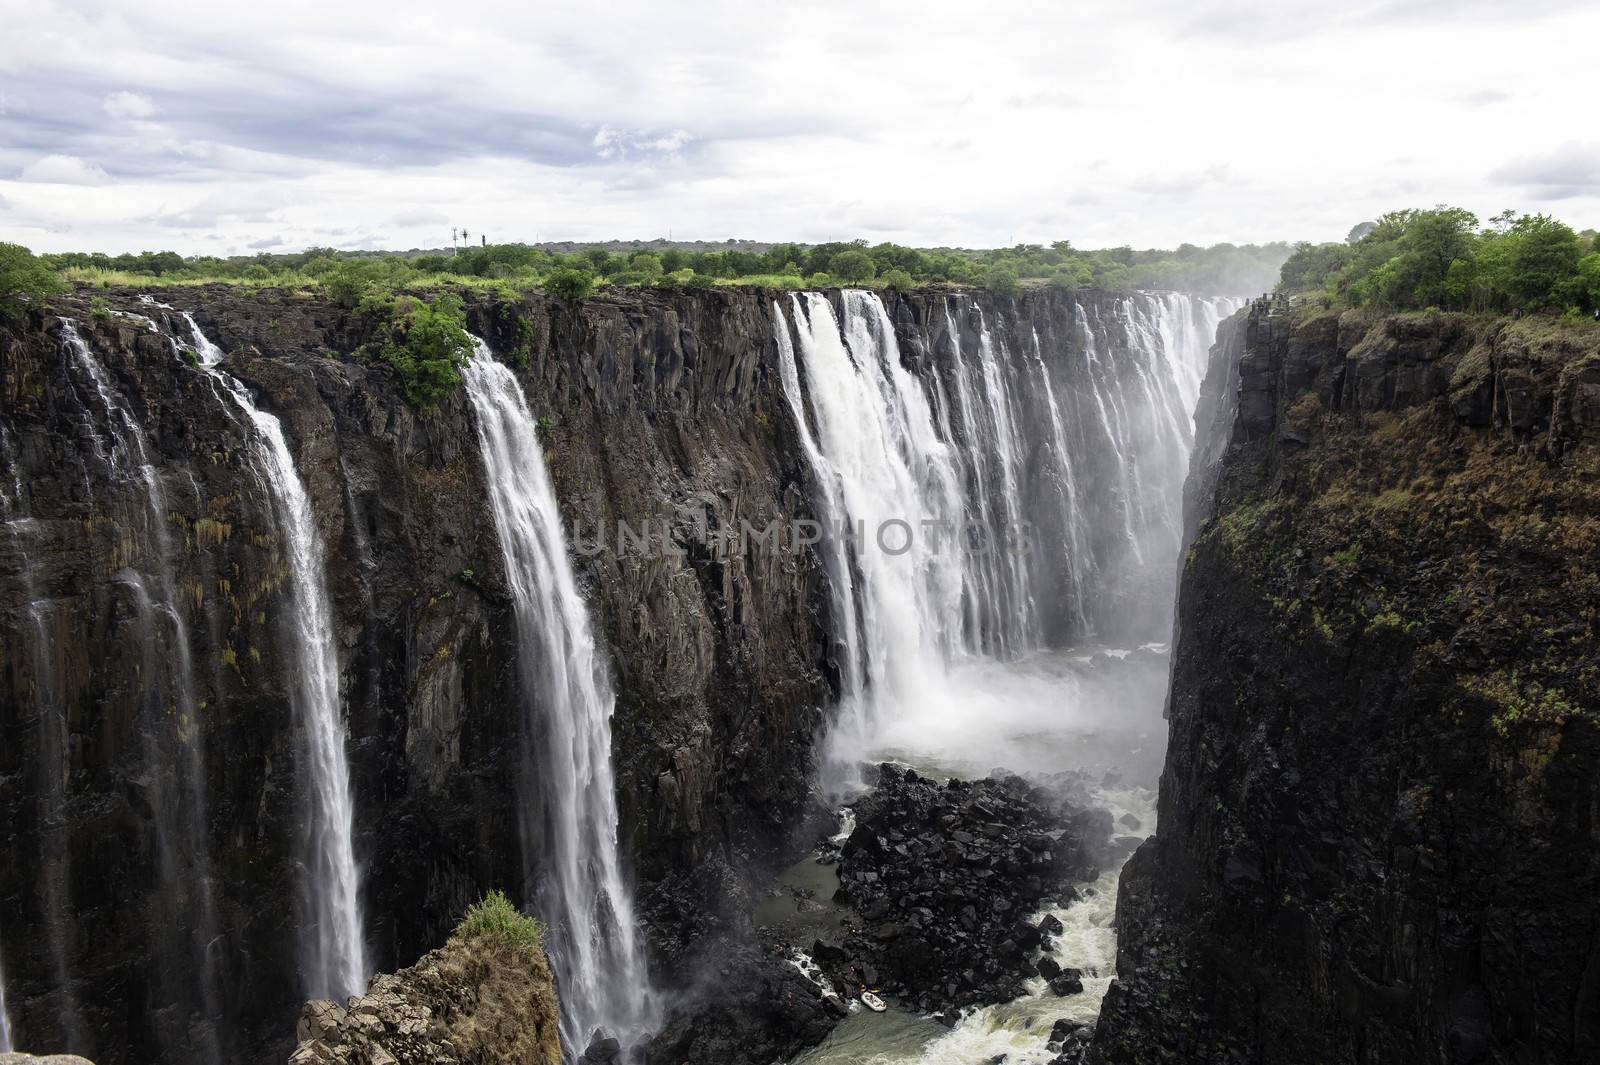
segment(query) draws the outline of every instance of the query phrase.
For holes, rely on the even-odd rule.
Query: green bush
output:
[[[571,268],[563,268],[554,271],[545,278],[543,285],[545,290],[565,300],[572,301],[583,299],[592,293],[594,286],[594,276],[587,271]]]
[[[446,293],[436,297],[431,304],[410,296],[396,302],[396,313],[391,325],[391,337],[382,347],[380,355],[398,374],[403,395],[414,406],[424,410],[432,408],[462,384],[461,366],[473,351],[471,339],[465,328],[463,304],[459,297]]]
[[[36,306],[64,289],[65,285],[56,271],[33,255],[30,250],[20,245],[0,241],[0,319],[20,317],[29,306]]]
[[[469,908],[455,930],[455,935],[463,940],[483,936],[494,936],[514,946],[531,949],[541,946],[545,927],[538,918],[520,913],[501,890],[492,890]]]
[[[1001,264],[990,268],[985,283],[986,287],[997,294],[1010,296],[1015,294],[1018,289],[1018,276],[1016,270],[1008,265]]]
[[[848,283],[857,284],[865,282],[873,278],[876,273],[876,266],[871,256],[865,250],[849,250],[837,254],[828,260],[827,271]]]
[[[880,279],[886,288],[901,290],[909,290],[916,287],[916,281],[905,269],[893,268],[882,275]]]

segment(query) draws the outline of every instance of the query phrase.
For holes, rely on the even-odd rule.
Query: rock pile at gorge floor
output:
[[[1038,957],[1045,934],[1030,916],[1047,901],[1073,897],[1073,883],[1092,879],[1110,838],[1112,822],[1108,811],[1087,808],[1068,796],[1073,779],[1064,776],[1048,788],[1002,772],[982,780],[935,781],[893,764],[879,766],[876,786],[854,806],[856,826],[841,848],[839,896],[859,915],[863,924],[837,947],[816,944],[816,960],[847,989],[880,988],[915,1010],[930,1012],[1005,1001],[1024,993],[1024,980],[1041,974]],[[1073,974],[1052,973],[1062,993],[1071,993]]]
[[[516,945],[488,934],[465,939],[456,937],[409,968],[373,978],[366,993],[341,1003],[319,999],[305,1005],[297,1027],[299,1044],[289,1058],[289,1065],[562,1065],[555,983],[542,949]]]
[[[1600,991],[1595,930],[1600,884],[1600,576],[1600,324],[1529,317],[1517,322],[1437,313],[1387,316],[1350,312],[1244,316],[1225,326],[1207,385],[1187,523],[1193,540],[1182,578],[1157,833],[1131,860],[1120,879],[1118,976],[1105,1000],[1090,1060],[1115,1065],[1181,1061],[1313,1061],[1335,1065],[1456,1065],[1475,1062],[1566,1063],[1600,1060]]]

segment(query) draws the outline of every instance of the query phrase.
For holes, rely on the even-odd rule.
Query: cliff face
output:
[[[1600,606],[1600,330],[1582,322],[1496,322],[1436,314],[1373,318],[1347,315],[1235,317],[1214,352],[1189,500],[1192,543],[1182,573],[1158,833],[1129,861],[1119,895],[1119,976],[1107,997],[1091,1059],[1106,1062],[1573,1062],[1600,1055],[1600,762],[1597,618]]]
[[[299,1001],[295,918],[306,788],[302,739],[290,713],[285,546],[250,458],[251,436],[210,380],[173,349],[189,310],[263,408],[280,417],[327,554],[370,960],[383,969],[441,942],[468,902],[494,886],[531,899],[520,842],[516,756],[522,722],[514,623],[470,408],[460,392],[425,416],[405,404],[388,367],[348,356],[366,338],[360,317],[301,293],[187,287],[153,293],[176,312],[142,303],[134,292],[76,293],[58,307],[85,343],[76,355],[62,320],[39,316],[0,335],[0,833],[13,860],[0,870],[0,940],[9,1012],[30,1047],[80,1049],[103,1062],[281,1057]],[[778,852],[813,779],[814,743],[837,688],[825,571],[813,552],[715,551],[685,530],[703,514],[711,532],[814,516],[814,488],[778,377],[771,294],[715,290],[598,296],[574,305],[538,296],[470,303],[471,326],[504,358],[525,350],[523,385],[540,423],[564,518],[583,536],[624,521],[670,523],[678,554],[601,551],[574,559],[617,681],[614,751],[624,841],[660,962],[668,967],[697,922],[723,908],[731,867],[754,868]],[[1154,321],[1155,301],[1037,292],[1015,301],[925,292],[884,296],[905,364],[930,384],[988,339],[1029,441],[1019,493],[1043,543],[1063,543],[1063,488],[1046,458],[1050,412],[1036,374],[1047,373],[1082,456],[1076,474],[1095,579],[1113,580],[1127,546],[1122,507],[1094,508],[1127,487],[1109,446],[1120,397],[1151,386],[1127,339]],[[1042,625],[1056,641],[1082,634],[1083,571],[1042,555],[1035,562]],[[1091,620],[1104,636],[1141,638],[1165,592],[1159,582],[1130,589]]]

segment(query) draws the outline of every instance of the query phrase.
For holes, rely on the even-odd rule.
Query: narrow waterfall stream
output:
[[[618,816],[611,756],[611,720],[615,700],[606,663],[596,644],[586,605],[576,585],[555,496],[539,440],[539,427],[511,370],[494,360],[485,343],[475,338],[476,351],[463,370],[476,421],[494,516],[515,608],[520,643],[519,666],[525,702],[522,816],[528,882],[539,882],[538,912],[552,927],[551,951],[559,982],[562,1042],[570,1055],[581,1054],[598,1028],[630,1048],[653,1024],[654,1008],[642,947],[637,938],[631,897],[618,854]]]
[[[302,973],[308,996],[341,998],[364,990],[368,972],[360,905],[359,873],[352,844],[353,806],[345,749],[331,606],[326,581],[322,544],[315,526],[309,498],[277,417],[259,408],[242,383],[219,367],[223,353],[205,335],[189,313],[182,314],[200,366],[247,419],[257,446],[254,457],[262,483],[271,496],[288,568],[291,630],[297,667],[291,677],[290,695],[296,717],[304,732],[310,783],[303,909]]]
[[[6,1002],[3,958],[4,940],[0,934],[0,1053],[7,1053],[13,1050],[9,1018]]]
[[[775,324],[781,378],[829,529],[849,524],[855,535],[825,539],[843,691],[827,750],[836,763],[895,759],[934,776],[982,777],[997,766],[1023,774],[1075,769],[1098,781],[1090,794],[1115,817],[1122,856],[1155,827],[1155,782],[1165,744],[1166,655],[1193,410],[1210,345],[1231,301],[1144,295],[1119,300],[1109,312],[1076,307],[1066,337],[1011,352],[981,313],[952,296],[940,328],[924,337],[932,364],[910,374],[879,296],[846,291],[836,306],[822,295],[795,296]],[[824,1044],[797,1059],[810,1065],[907,1063],[1041,1065],[1055,1056],[1046,1044],[1056,1019],[1092,1024],[1114,972],[1116,867],[1081,888],[1076,902],[1047,909],[1064,925],[1052,951],[1057,964],[1083,970],[1083,991],[1058,998],[1037,978],[1021,1000],[968,1012],[953,1031],[910,1013],[854,1011]],[[920,536],[900,555],[885,551],[876,531],[899,521],[917,530],[964,522],[966,534],[943,545]],[[1061,519],[1052,539],[1030,544],[1018,535],[1031,493],[1044,494]],[[1042,610],[1061,587],[1069,590],[1061,611],[1076,627],[1074,646],[1050,648]],[[849,779],[837,763],[825,782]]]
[[[92,389],[108,437],[103,448],[109,469],[139,500],[128,520],[131,535],[142,520],[143,559],[132,559],[115,578],[131,598],[137,622],[132,650],[138,657],[138,674],[145,679],[138,697],[140,718],[153,724],[144,730],[143,760],[150,783],[162,904],[148,932],[160,965],[152,975],[157,1000],[188,1005],[188,1015],[173,1018],[161,1040],[171,1047],[192,1040],[200,1057],[215,1062],[223,1057],[215,1025],[223,982],[213,947],[220,934],[206,828],[205,776],[198,734],[198,710],[190,639],[179,600],[165,486],[152,460],[146,434],[71,319],[60,319],[63,348]],[[144,326],[158,329],[150,319],[139,319]]]

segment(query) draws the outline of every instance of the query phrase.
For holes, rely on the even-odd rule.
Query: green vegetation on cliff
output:
[[[1362,234],[1359,226],[1346,244],[1300,244],[1284,264],[1279,287],[1284,293],[1318,295],[1326,306],[1367,306],[1398,310],[1431,308],[1477,312],[1592,311],[1600,306],[1600,246],[1594,233],[1582,234],[1549,216],[1502,213],[1480,228],[1476,215],[1458,208],[1440,207],[1429,210],[1406,210],[1387,213]]]
[[[32,254],[27,248],[11,243],[0,242],[0,320],[21,315],[27,306],[35,304],[62,290],[66,286],[55,270]]]
[[[512,945],[525,948],[537,948],[542,944],[545,928],[538,918],[521,913],[501,890],[491,891],[470,907],[455,930],[455,935],[464,940],[480,936],[496,937]]]
[[[430,301],[408,296],[393,298],[364,295],[357,309],[383,320],[384,338],[377,350],[378,356],[396,370],[402,391],[408,402],[422,410],[434,407],[462,383],[461,367],[472,351],[471,339],[465,328],[464,306],[460,297],[452,293],[440,293]]]

